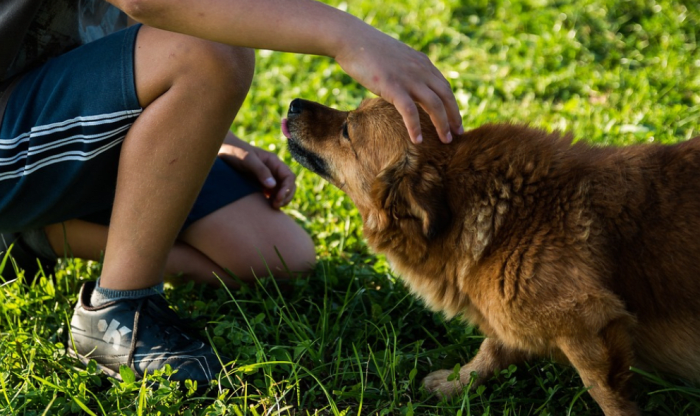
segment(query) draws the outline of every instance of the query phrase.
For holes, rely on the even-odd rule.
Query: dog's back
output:
[[[510,191],[508,206],[513,212],[499,220],[496,207],[490,224],[491,230],[481,233],[490,236],[487,246],[504,252],[511,257],[524,245],[521,236],[532,236],[539,223],[549,228],[546,232],[550,246],[563,245],[562,250],[552,249],[558,255],[549,259],[551,270],[562,270],[569,265],[585,264],[603,287],[618,296],[637,322],[632,332],[636,362],[691,379],[698,379],[700,372],[700,137],[673,146],[639,145],[621,148],[594,147],[584,143],[570,144],[570,138],[521,126],[493,125],[475,130],[482,143],[467,145],[471,172],[463,176],[474,175],[474,170],[492,175],[489,189],[480,192],[493,200]]]

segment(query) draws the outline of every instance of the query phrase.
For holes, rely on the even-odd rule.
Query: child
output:
[[[425,56],[339,10],[310,0],[131,0],[115,0],[108,4],[100,0],[11,0],[0,18],[0,38],[23,40],[0,47],[0,91],[7,102],[0,130],[0,228],[6,241],[17,240],[19,246],[45,259],[64,254],[64,247],[77,257],[95,258],[104,250],[103,272],[96,283],[84,284],[72,320],[72,341],[68,352],[85,362],[93,358],[106,373],[117,377],[120,364],[132,367],[138,375],[171,364],[177,380],[189,378],[206,384],[222,369],[210,346],[183,334],[177,317],[161,297],[163,273],[182,273],[202,282],[217,282],[211,272],[223,277],[225,268],[244,278],[265,271],[261,256],[273,269],[281,270],[275,246],[293,271],[309,271],[315,258],[309,236],[277,208],[288,203],[294,193],[294,174],[273,155],[249,145],[227,131],[248,91],[255,66],[251,47],[332,56],[351,77],[397,106],[415,143],[422,140],[415,102],[427,110],[444,143],[461,130],[461,119],[449,85]],[[140,23],[127,28],[127,16]]]

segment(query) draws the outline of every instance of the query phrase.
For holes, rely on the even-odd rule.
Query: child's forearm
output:
[[[350,44],[358,42],[360,38],[380,35],[376,30],[355,17],[322,3],[310,0],[110,0],[113,4],[127,13],[131,18],[147,25],[171,31],[183,33],[231,45],[291,52],[321,55],[334,57]]]

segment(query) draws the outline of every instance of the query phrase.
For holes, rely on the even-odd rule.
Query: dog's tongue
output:
[[[291,138],[291,136],[289,132],[287,124],[288,120],[285,118],[283,118],[281,124],[281,128],[283,135],[287,138]]]

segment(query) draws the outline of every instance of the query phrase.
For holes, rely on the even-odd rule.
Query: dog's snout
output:
[[[289,107],[288,114],[299,114],[302,112],[303,108],[303,102],[301,99],[297,98],[291,102]]]

